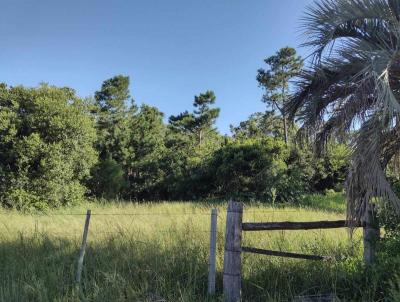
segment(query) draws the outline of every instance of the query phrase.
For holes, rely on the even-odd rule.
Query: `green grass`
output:
[[[83,275],[83,298],[88,301],[156,301],[160,296],[168,301],[221,301],[222,271],[226,204],[221,204],[182,202],[137,204],[133,203],[86,204],[79,207],[55,210],[45,215],[26,215],[12,211],[0,210],[0,301],[80,301],[74,286],[74,276],[85,216],[72,214],[84,214],[86,208],[91,208],[92,215]],[[243,245],[286,251],[335,256],[335,261],[319,262],[244,254],[242,272],[244,301],[289,301],[293,297],[300,294],[335,293],[341,297],[353,296],[358,289],[351,286],[353,277],[361,260],[361,238],[358,230],[350,241],[347,230],[250,232],[244,234]],[[344,212],[337,208],[316,209],[297,207],[274,208],[260,203],[245,206],[244,221],[306,221],[344,219]],[[219,209],[218,227],[217,284],[218,295],[212,299],[206,296],[207,281],[210,211],[214,205]],[[368,300],[369,293],[364,293],[364,301]]]
[[[312,194],[306,195],[302,198],[301,205],[306,208],[324,210],[332,212],[344,213],[346,210],[346,206],[344,193],[329,192],[325,195],[317,194]]]

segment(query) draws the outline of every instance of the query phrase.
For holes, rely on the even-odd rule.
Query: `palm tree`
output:
[[[297,116],[302,123],[302,132],[314,135],[317,146],[324,146],[330,137],[353,133],[353,147],[352,162],[347,181],[348,220],[361,220],[372,200],[383,200],[391,202],[397,212],[400,213],[400,200],[392,190],[384,171],[389,161],[400,150],[400,0],[321,0],[310,6],[304,19],[304,31],[308,41],[303,45],[313,48],[312,58],[300,77],[298,91],[293,97],[287,109],[292,117]]]

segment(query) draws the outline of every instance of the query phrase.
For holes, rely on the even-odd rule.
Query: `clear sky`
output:
[[[59,86],[71,86],[82,97],[91,95],[100,87],[103,80],[118,74],[130,75],[131,81],[131,95],[140,104],[144,102],[157,107],[167,116],[191,109],[194,95],[209,90],[215,91],[221,112],[217,125],[221,133],[229,133],[229,124],[236,124],[245,119],[252,113],[263,110],[266,106],[260,101],[262,93],[255,79],[258,68],[263,66],[263,59],[282,47],[289,45],[296,47],[303,41],[299,31],[300,20],[305,8],[312,0],[107,0],[1,0],[0,15],[0,81],[12,85],[36,86],[40,81]],[[299,49],[300,54],[305,55],[305,50]]]

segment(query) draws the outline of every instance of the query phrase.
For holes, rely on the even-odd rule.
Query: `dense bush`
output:
[[[124,170],[120,164],[110,156],[101,161],[93,168],[92,173],[93,176],[88,183],[92,190],[96,193],[98,197],[109,199],[117,198],[122,190],[127,187]]]
[[[1,202],[4,206],[22,209],[34,207],[38,208],[59,206],[74,203],[82,199],[86,189],[81,182],[90,176],[90,170],[97,158],[93,145],[96,138],[93,122],[85,111],[85,105],[75,94],[73,90],[65,88],[57,88],[45,85],[32,89],[20,87],[9,88],[5,85],[0,85],[0,194]]]
[[[400,266],[400,257],[398,252],[400,249],[400,218],[391,204],[381,200],[378,205],[378,218],[381,229],[381,238],[377,246],[378,250],[377,259],[376,263],[371,270],[365,273],[371,275],[371,278],[367,279],[376,289],[377,295],[385,297],[389,301],[399,301],[400,295],[400,281],[398,273]],[[392,179],[392,184],[397,194],[400,194],[400,188],[398,180]]]
[[[207,165],[205,173],[203,177],[203,181],[208,183],[206,187],[211,195],[223,198],[237,197],[247,199],[267,200],[273,203],[281,201],[293,201],[300,192],[302,185],[298,186],[300,180],[299,175],[294,173],[290,174],[288,166],[286,162],[289,153],[283,140],[271,138],[266,138],[262,139],[251,139],[240,141],[234,141],[222,147],[214,153]]]
[[[387,202],[381,201],[378,207],[378,216],[380,227],[384,229],[384,233],[380,235],[382,235],[381,245],[380,247],[383,253],[389,257],[393,257],[398,256],[398,252],[400,249],[400,218],[393,206]],[[392,185],[396,194],[400,195],[400,181],[393,181]]]
[[[334,189],[339,191],[343,189],[343,185],[345,181],[349,167],[350,149],[347,144],[339,143],[332,141],[328,145],[324,153],[318,158],[314,162],[313,167],[315,172],[312,179],[313,181],[313,187],[315,191],[322,192],[327,189]]]

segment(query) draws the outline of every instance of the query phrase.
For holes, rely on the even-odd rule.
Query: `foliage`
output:
[[[265,89],[265,93],[262,100],[269,105],[273,110],[277,109],[282,117],[284,129],[284,138],[287,145],[289,138],[288,131],[286,105],[290,99],[289,82],[291,80],[299,73],[303,65],[301,57],[297,56],[295,48],[286,47],[281,49],[274,55],[264,60],[264,62],[268,65],[269,69],[266,70],[262,69],[258,69],[257,80],[259,85]]]
[[[114,112],[123,111],[126,106],[125,101],[130,98],[129,91],[129,85],[130,81],[128,77],[122,75],[118,75],[103,82],[101,89],[95,93],[95,98],[101,110],[106,111],[110,111]]]
[[[83,103],[75,94],[73,90],[66,88],[58,88],[46,85],[31,89],[20,87],[13,87],[9,88],[3,84],[0,89],[0,182],[0,194],[1,202],[4,206],[22,209],[53,207],[75,203],[82,199],[86,189],[81,183],[90,177],[90,168],[96,163],[97,155],[93,147],[96,137],[93,122],[85,112],[85,107]]]
[[[129,197],[140,200],[145,199],[159,199],[163,194],[164,172],[162,168],[162,161],[165,151],[165,139],[166,127],[163,123],[163,114],[156,108],[146,105],[142,105],[139,112],[130,119],[130,132],[129,147],[134,151],[129,155],[128,166]]]
[[[105,159],[110,156],[124,167],[126,167],[128,157],[131,151],[128,145],[130,135],[128,122],[129,118],[136,110],[136,106],[132,103],[129,109],[126,103],[129,101],[129,77],[119,75],[107,80],[103,82],[101,89],[95,93],[95,99],[97,107],[94,113],[97,122],[96,124],[98,136],[97,147],[100,155],[100,159]]]
[[[130,135],[129,121],[136,111],[136,107],[130,97],[129,86],[130,82],[129,77],[118,75],[103,82],[100,90],[95,92],[95,104],[93,112],[96,121],[97,137],[96,147],[99,153],[99,164],[92,170],[93,180],[90,184],[92,192],[98,196],[110,198],[122,197],[128,186],[127,175],[127,170],[128,162],[134,151],[129,145]],[[127,102],[131,101],[131,105],[128,109]]]
[[[215,152],[211,158],[206,171],[202,178],[204,183],[205,180],[209,185],[204,187],[212,194],[224,198],[229,198],[234,197],[239,198],[265,200],[272,202],[287,201],[294,201],[301,191],[301,187],[294,183],[298,180],[291,177],[288,173],[288,168],[286,161],[288,154],[287,148],[282,140],[270,138],[262,139],[250,139],[242,141],[235,141],[225,145]]]
[[[4,205],[21,208],[57,206],[77,201],[86,193],[101,198],[112,199],[141,200],[221,198],[239,197],[247,200],[258,199],[268,202],[294,202],[299,200],[300,194],[328,189],[339,189],[346,163],[343,149],[336,143],[320,158],[313,157],[309,146],[303,148],[294,144],[288,146],[283,144],[282,117],[271,111],[253,114],[237,127],[232,127],[232,137],[219,135],[215,125],[220,110],[215,105],[216,97],[211,90],[194,97],[192,113],[187,111],[169,118],[168,125],[163,122],[164,115],[156,108],[144,104],[138,108],[130,97],[129,78],[119,75],[105,81],[92,99],[79,100],[71,89],[42,86],[36,89],[15,88],[11,90],[2,84],[3,104],[0,114],[2,141],[2,159],[0,169],[1,200]],[[50,109],[44,112],[40,106],[31,106],[27,101],[36,90],[38,95],[57,93],[47,105]],[[289,132],[293,134],[297,127],[290,126]],[[98,157],[92,147],[97,149]]]
[[[90,181],[90,186],[94,192],[96,192],[99,197],[110,199],[120,197],[120,192],[127,187],[124,171],[120,164],[116,161],[109,155],[103,160],[94,168],[92,172],[94,176]]]
[[[222,138],[215,128],[215,123],[221,109],[210,107],[215,103],[216,97],[212,91],[207,91],[195,97],[193,105],[194,109],[192,113],[186,111],[178,115],[170,117],[165,142],[166,149],[162,161],[165,173],[165,193],[167,198],[188,199],[196,199],[211,194],[200,187],[198,182],[209,159],[215,151],[219,149],[222,142]]]
[[[314,153],[312,144],[305,141],[300,144],[293,144],[286,147],[286,155],[284,159],[287,166],[285,170],[285,176],[291,180],[291,186],[293,191],[304,192],[323,192],[328,189],[333,189],[337,191],[342,191],[349,164],[350,154],[350,148],[347,144],[331,139],[326,149],[318,154]],[[277,141],[284,139],[283,134],[279,125],[281,118],[272,112],[259,113],[251,115],[248,120],[241,122],[238,127],[231,126],[234,141],[243,142],[247,140],[254,140],[273,139]],[[296,127],[290,127],[291,131],[294,133]]]
[[[377,198],[391,201],[398,213],[400,212],[400,201],[391,188],[383,170],[392,157],[398,152],[400,144],[399,135],[399,114],[400,110],[399,91],[399,35],[400,17],[399,1],[395,0],[386,1],[374,0],[367,1],[321,0],[308,10],[304,26],[307,41],[305,45],[314,48],[314,58],[309,67],[303,71],[299,83],[299,90],[288,106],[292,115],[297,114],[303,125],[304,133],[314,133],[316,146],[323,146],[331,136],[341,137],[355,130],[353,137],[353,152],[352,163],[347,183],[350,219],[361,219],[367,204]]]
[[[327,146],[326,150],[314,161],[314,170],[315,172],[313,176],[314,189],[321,192],[327,189],[334,189],[337,191],[341,191],[344,185],[348,171],[349,165],[349,161],[351,153],[349,146],[343,143],[338,143],[331,140]]]
[[[383,238],[384,240],[383,250],[391,256],[398,256],[398,251],[400,247],[400,217],[396,213],[391,204],[386,202],[380,202],[378,209],[378,216],[380,225],[384,230]],[[400,195],[400,185],[397,181],[392,183],[394,189],[396,194]]]
[[[195,96],[193,105],[195,109],[192,114],[186,111],[176,116],[170,116],[169,121],[170,125],[173,130],[182,132],[190,134],[196,137],[196,145],[202,145],[204,141],[211,132],[215,132],[214,124],[219,115],[220,109],[209,107],[215,103],[216,97],[213,91],[206,91],[205,93]]]
[[[231,131],[234,139],[260,138],[267,137],[272,137],[282,139],[284,139],[284,133],[282,130],[282,126],[283,122],[281,117],[277,116],[274,111],[268,111],[264,112],[258,112],[251,115],[247,120],[240,122],[239,126],[235,127],[231,125]]]
[[[394,280],[391,280],[389,284],[390,284],[389,295],[390,293],[390,300],[395,302],[396,301],[400,301],[400,277],[398,276],[394,276],[396,277],[392,279]]]

